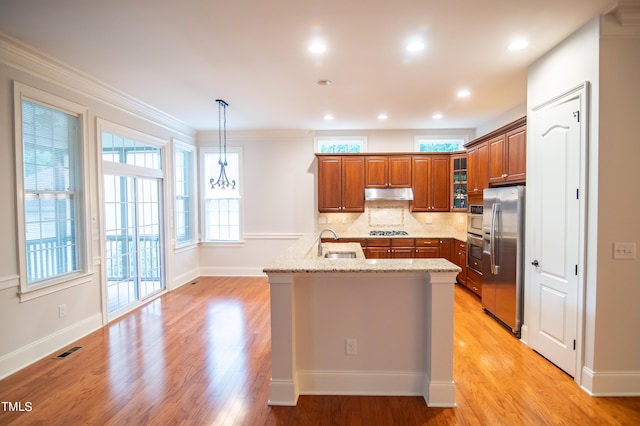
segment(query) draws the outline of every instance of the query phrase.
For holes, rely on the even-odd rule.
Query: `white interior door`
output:
[[[531,264],[528,269],[528,299],[525,309],[530,309],[528,328],[528,342],[531,347],[572,376],[576,374],[576,343],[577,333],[580,254],[580,210],[581,136],[582,102],[579,93],[574,93],[534,111],[533,124],[530,134],[532,159],[528,174],[527,202],[530,206],[526,224],[527,236],[532,242],[528,259]]]

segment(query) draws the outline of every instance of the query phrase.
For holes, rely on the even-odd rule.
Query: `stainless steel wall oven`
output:
[[[476,273],[482,274],[482,261],[483,243],[483,239],[481,236],[477,236],[473,234],[468,234],[467,239],[467,260],[468,268],[473,269]]]
[[[483,214],[483,205],[470,205],[469,210],[467,224],[467,267],[482,275],[482,262],[483,240],[482,236]]]

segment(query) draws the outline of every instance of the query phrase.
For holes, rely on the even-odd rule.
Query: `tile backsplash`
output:
[[[317,228],[330,227],[338,233],[359,234],[366,234],[371,230],[404,230],[410,234],[418,232],[422,233],[426,232],[431,233],[435,236],[456,235],[466,236],[466,227],[467,213],[436,212],[432,213],[412,213],[409,208],[409,202],[403,201],[368,201],[365,206],[365,213],[318,213]]]

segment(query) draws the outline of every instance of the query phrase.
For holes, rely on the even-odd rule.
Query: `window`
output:
[[[226,173],[230,181],[235,181],[235,188],[213,189],[210,180],[216,181],[220,174],[220,152],[206,147],[202,152],[203,183],[204,187],[203,193],[204,197],[203,208],[204,235],[203,239],[207,242],[238,242],[242,240],[241,223],[241,152],[239,148],[228,148]]]
[[[182,246],[194,242],[195,238],[194,201],[193,193],[194,189],[194,181],[193,177],[195,168],[194,165],[194,147],[174,141],[174,165],[175,169],[174,190],[175,197],[174,218],[176,246]]]
[[[326,137],[322,136],[315,138],[316,148],[316,153],[357,153],[366,152],[367,136],[346,136]]]
[[[464,151],[464,145],[468,140],[468,136],[452,135],[439,136],[435,135],[425,135],[423,136],[415,136],[414,141],[414,150],[420,152],[449,152]]]
[[[18,204],[19,233],[21,282],[21,294],[70,280],[87,272],[87,250],[85,213],[83,148],[86,111],[83,107],[16,83],[15,87],[16,107],[16,163],[23,167],[17,167],[17,185],[21,200]]]

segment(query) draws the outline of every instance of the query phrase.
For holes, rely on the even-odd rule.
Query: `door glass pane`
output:
[[[108,312],[112,313],[130,305],[164,288],[162,274],[162,253],[160,233],[160,184],[158,180],[111,175],[104,175],[105,242]]]
[[[135,242],[135,213],[135,208],[134,178],[120,176],[104,175],[104,184],[105,230],[105,241],[108,311],[114,312],[138,300],[138,293],[136,280],[137,274],[137,246]]]
[[[143,298],[162,289],[161,270],[160,231],[160,223],[159,184],[157,180],[153,179],[144,179],[140,178],[138,181],[138,197],[137,201],[139,217],[138,227],[139,231],[140,263],[140,297]]]

